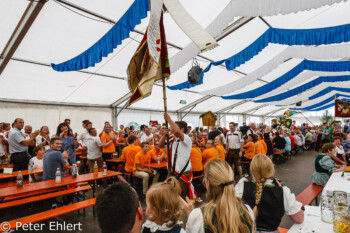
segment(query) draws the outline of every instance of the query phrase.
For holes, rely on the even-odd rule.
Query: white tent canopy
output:
[[[0,111],[7,114],[1,114],[0,121],[8,121],[19,115],[28,115],[34,109],[38,108],[42,112],[48,110],[29,103],[57,106],[57,109],[64,108],[79,109],[73,106],[88,107],[92,109],[80,109],[84,115],[72,112],[64,116],[74,118],[77,122],[88,117],[87,111],[96,108],[104,111],[100,122],[118,120],[118,124],[126,124],[131,121],[147,122],[151,118],[162,122],[163,98],[161,83],[155,85],[151,96],[136,103],[127,110],[119,112],[126,102],[129,92],[126,80],[126,69],[143,35],[137,32],[145,32],[149,19],[145,18],[122,44],[100,63],[83,71],[57,72],[50,67],[49,63],[60,63],[70,59],[83,52],[101,38],[126,11],[134,1],[130,0],[50,0],[43,4],[42,8],[31,18],[30,4],[42,4],[41,1],[11,0],[1,0],[0,5],[0,52],[5,55],[6,49],[13,48],[14,52],[0,74]],[[226,125],[232,115],[237,115],[236,121],[250,120],[246,116],[256,117],[261,123],[271,117],[282,114],[288,106],[283,108],[274,105],[288,105],[303,99],[306,107],[318,102],[315,100],[306,100],[309,96],[329,86],[349,87],[349,82],[339,83],[323,83],[300,94],[287,99],[282,102],[256,103],[251,100],[224,100],[218,95],[207,95],[209,90],[244,78],[285,50],[288,46],[271,44],[260,53],[244,64],[228,72],[224,66],[215,66],[205,75],[204,84],[188,89],[174,91],[167,89],[168,111],[180,118],[190,111],[184,119],[197,127],[199,114],[210,110],[227,116],[219,121]],[[305,29],[331,27],[350,23],[350,1],[324,1],[307,10],[289,14],[251,18],[247,17],[236,17],[220,35],[219,47],[201,54],[197,58],[202,68],[206,67],[210,62],[225,59],[239,52],[252,43],[270,27],[292,29]],[[218,3],[208,0],[194,0],[190,1],[180,0],[185,8],[202,27],[207,27],[231,1],[223,0]],[[191,42],[176,24],[170,15],[166,13],[164,21],[170,60]],[[255,81],[229,94],[243,93],[269,83],[282,75],[298,64],[302,59],[291,58]],[[272,92],[275,95],[314,79],[322,74],[305,70],[296,81],[291,81]],[[172,85],[187,81],[187,73],[192,65],[192,60],[171,74],[167,84]],[[12,42],[21,35],[13,33],[21,29],[16,26],[27,17],[34,22],[29,27],[22,29],[23,37],[18,44]],[[15,106],[6,102],[23,103],[17,110],[9,111]],[[305,0],[305,5],[314,6],[315,0]],[[28,114],[21,114],[18,109],[27,109]],[[329,99],[330,93],[317,100]],[[332,60],[346,60],[348,57],[340,57]],[[62,121],[59,116],[52,125],[57,125],[57,121]],[[180,104],[180,100],[186,100],[186,105]],[[266,93],[263,97],[270,97],[272,93]],[[347,46],[348,43],[343,43],[335,46]],[[288,0],[292,8],[293,0]],[[310,113],[317,117],[320,113]],[[90,116],[98,121],[98,116]],[[244,25],[238,23],[245,19]],[[350,72],[339,72],[345,75]],[[56,110],[58,116],[61,110]]]

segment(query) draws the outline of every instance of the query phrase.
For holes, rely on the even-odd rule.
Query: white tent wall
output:
[[[44,125],[48,126],[50,131],[50,135],[55,134],[58,124],[62,122],[67,118],[71,119],[71,128],[76,132],[82,131],[82,120],[90,120],[99,133],[103,128],[104,122],[107,121],[112,122],[112,108],[92,107],[62,106],[52,105],[34,104],[18,103],[0,102],[0,122],[5,122],[12,123],[15,118],[23,118],[25,125],[32,125],[33,130],[40,129]]]
[[[118,115],[117,122],[118,126],[120,125],[124,125],[124,126],[131,122],[135,122],[141,125],[143,124],[148,125],[150,120],[155,121],[159,121],[157,122],[161,124],[165,122],[164,119],[163,112],[159,112],[143,110],[135,110],[125,109]],[[172,113],[169,113],[172,119],[176,121],[177,119],[177,115]],[[120,109],[117,110],[120,111]]]

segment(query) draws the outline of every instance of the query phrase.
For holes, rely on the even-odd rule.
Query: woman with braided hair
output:
[[[273,178],[274,172],[274,166],[271,159],[265,155],[259,154],[253,158],[250,166],[250,170],[253,180],[249,182],[246,178],[242,178],[235,187],[237,197],[239,197],[248,204],[253,210],[256,220],[257,233],[279,233],[278,227],[284,214],[288,214],[294,222],[299,224],[304,221],[304,212],[301,210],[302,204],[296,200],[295,196],[288,187],[282,186],[278,180]]]
[[[213,159],[204,168],[204,184],[207,190],[207,196],[208,202],[203,207],[194,209],[193,206],[188,198],[183,203],[183,208],[189,216],[186,226],[186,233],[250,233],[255,231],[254,215],[251,209],[248,205],[244,205],[241,199],[236,198],[234,186],[234,175],[231,166],[226,162],[220,159]]]

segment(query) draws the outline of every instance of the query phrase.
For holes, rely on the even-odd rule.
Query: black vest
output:
[[[170,230],[166,231],[157,230],[156,233],[180,233],[181,229],[181,226],[180,225],[176,225],[175,227]],[[145,227],[144,228],[142,232],[143,233],[152,233],[149,228]]]
[[[283,188],[278,186],[274,181],[273,186],[264,186],[260,202],[258,205],[258,215],[255,222],[256,222],[257,230],[264,231],[275,231],[278,227],[285,212],[284,206],[283,193]],[[244,190],[242,199],[253,209],[255,206],[256,197],[255,199],[256,187],[255,183],[251,182],[244,182]]]
[[[330,174],[330,172],[326,169],[322,168],[319,163],[320,160],[325,156],[327,155],[322,154],[318,154],[318,155],[315,160],[315,168],[316,172]]]

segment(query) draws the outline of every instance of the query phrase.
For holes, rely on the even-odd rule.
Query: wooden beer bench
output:
[[[84,186],[82,187],[78,187],[73,189],[69,189],[58,191],[53,192],[41,195],[35,196],[31,195],[30,197],[22,199],[5,202],[0,204],[0,210],[12,207],[23,205],[27,204],[41,201],[49,199],[67,195],[72,194],[79,192],[85,192],[92,189],[91,188],[90,186]]]
[[[316,205],[318,205],[317,196],[322,192],[324,187],[311,183],[313,184],[311,184],[299,194],[296,196],[296,200],[302,203],[302,207],[304,207],[306,205],[311,205],[312,201],[316,199]]]
[[[61,207],[43,212],[35,214],[21,218],[10,221],[9,220],[10,228],[6,230],[16,229],[16,225],[19,221],[20,222],[22,226],[23,224],[36,223],[42,221],[62,215],[72,212],[87,208],[87,207],[94,206],[96,201],[96,198],[91,198],[93,199],[90,199],[79,202]]]

